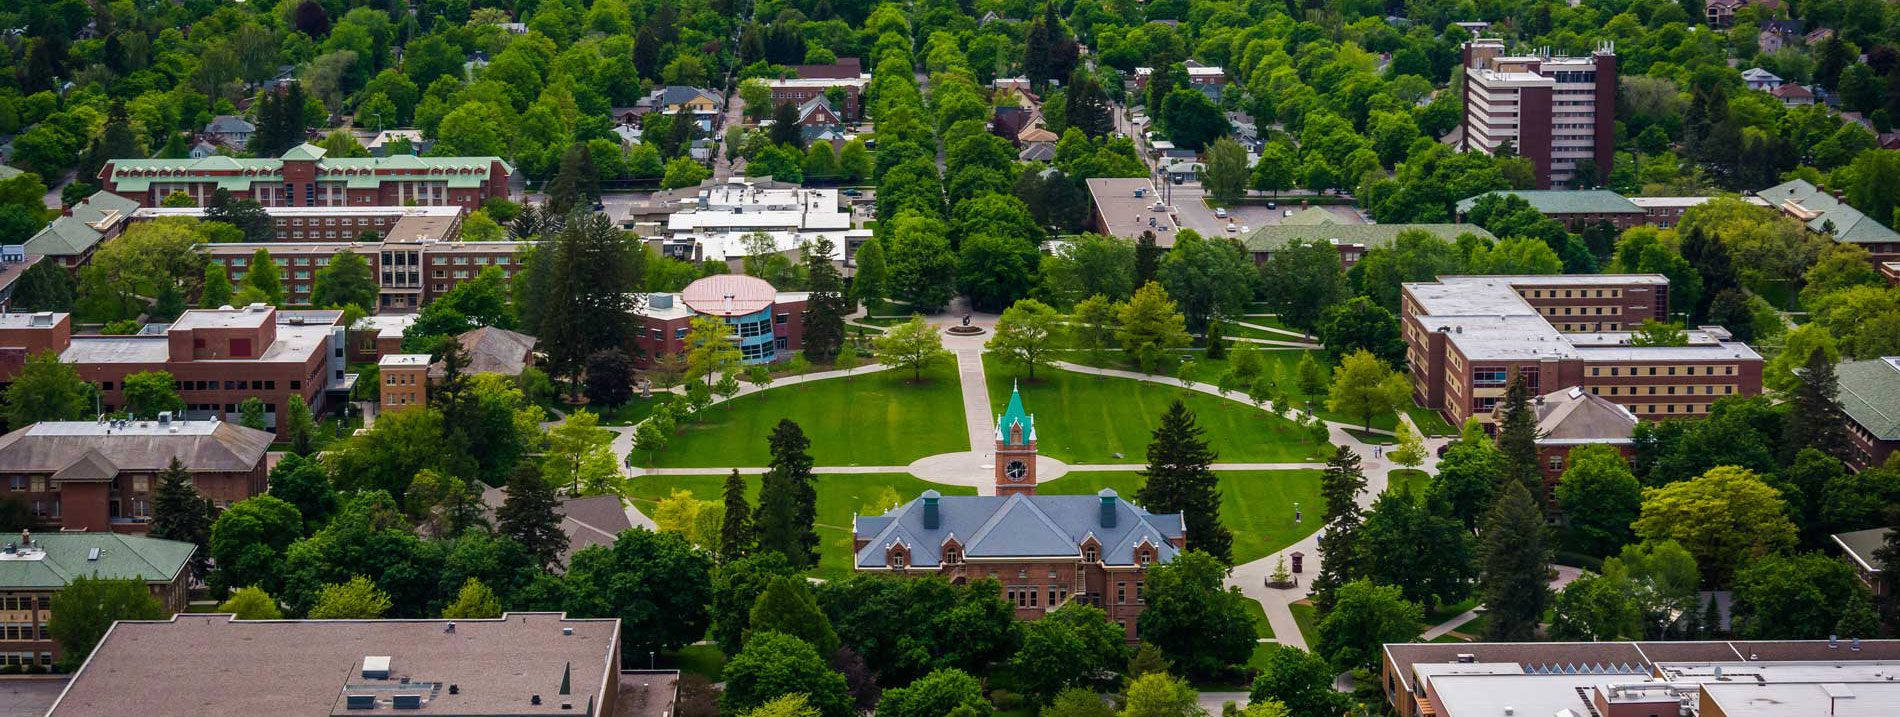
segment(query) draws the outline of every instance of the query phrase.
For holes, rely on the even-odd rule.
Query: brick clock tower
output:
[[[1033,415],[1026,412],[1018,389],[1014,385],[1005,413],[997,420],[995,459],[995,483],[997,496],[1030,495],[1035,494],[1037,447]]]

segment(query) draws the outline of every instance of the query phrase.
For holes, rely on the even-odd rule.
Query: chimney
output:
[[[941,495],[938,491],[932,489],[924,492],[921,496],[923,503],[923,527],[927,530],[937,530],[940,526],[940,511],[939,502]]]
[[[1098,493],[1100,506],[1099,511],[1099,519],[1100,527],[1104,529],[1113,529],[1117,522],[1117,505],[1118,495],[1113,489],[1105,488]]]

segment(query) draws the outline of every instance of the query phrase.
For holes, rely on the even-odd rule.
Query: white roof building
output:
[[[667,255],[696,261],[737,259],[749,255],[748,238],[761,235],[771,238],[775,251],[788,252],[821,238],[830,239],[835,246],[833,258],[843,260],[846,243],[870,238],[870,230],[853,228],[852,214],[841,204],[838,190],[775,186],[761,186],[743,177],[734,177],[724,182],[715,182],[701,188],[694,197],[683,200],[688,206],[667,216],[662,249]]]

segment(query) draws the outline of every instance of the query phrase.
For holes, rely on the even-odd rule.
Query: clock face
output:
[[[1015,481],[1023,480],[1026,476],[1028,471],[1027,466],[1021,461],[1013,461],[1008,462],[1005,468],[1005,472],[1008,478]]]

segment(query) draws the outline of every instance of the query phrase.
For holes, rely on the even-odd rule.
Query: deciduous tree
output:
[[[986,348],[1008,361],[1023,366],[1033,381],[1036,366],[1049,364],[1050,356],[1057,348],[1054,338],[1061,321],[1061,315],[1052,308],[1034,299],[1022,299],[1002,313],[996,324],[993,337],[986,343]]]
[[[884,334],[873,339],[873,349],[879,363],[896,368],[906,368],[913,371],[913,382],[921,380],[921,372],[937,362],[949,357],[949,352],[942,348],[942,340],[936,328],[926,323],[921,316],[913,316],[910,321],[887,329]]]

